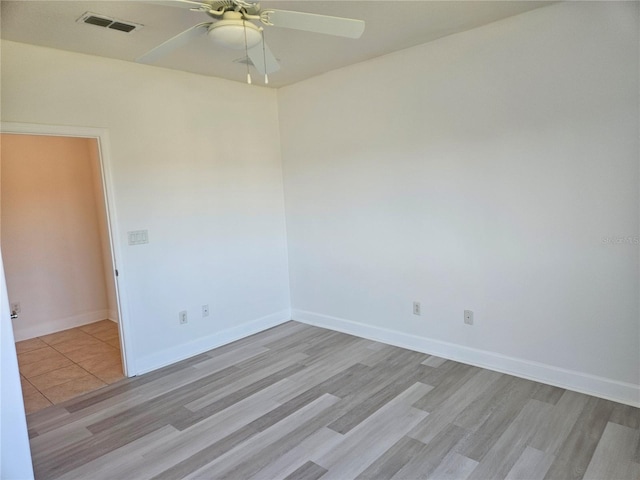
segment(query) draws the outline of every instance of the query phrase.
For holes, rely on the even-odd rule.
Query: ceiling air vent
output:
[[[77,19],[77,23],[83,23],[101,27],[124,32],[130,33],[143,27],[142,25],[131,22],[122,21],[103,15],[87,12]]]

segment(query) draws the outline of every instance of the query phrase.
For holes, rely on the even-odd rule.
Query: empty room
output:
[[[2,236],[0,472],[1,479],[524,479],[639,479],[640,468],[640,1],[317,1],[313,0],[1,1],[1,232]],[[68,173],[69,183],[58,181],[73,149],[46,146],[20,153],[11,146],[24,140],[84,151],[84,173]],[[90,239],[102,294],[95,294],[76,266]],[[78,223],[70,217],[77,210],[94,212],[91,223]],[[17,251],[28,263],[29,277],[19,273]]]

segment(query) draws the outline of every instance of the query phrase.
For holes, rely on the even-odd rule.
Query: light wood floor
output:
[[[27,416],[36,478],[93,479],[197,478],[210,479],[467,479],[640,479],[640,409],[447,360],[293,322],[288,323],[149,374],[121,381],[98,391]]]
[[[86,325],[27,340],[17,342],[16,347],[26,413],[32,413],[54,404],[58,404],[70,399],[113,383],[123,378],[118,328],[117,324],[109,320],[103,320]]]

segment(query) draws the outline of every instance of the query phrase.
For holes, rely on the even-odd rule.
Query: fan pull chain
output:
[[[244,35],[245,45],[245,52],[247,59],[247,83],[250,84],[252,83],[249,66],[248,48],[247,37],[246,26],[246,22],[243,18]]]
[[[266,49],[265,42],[264,29],[261,29],[262,37],[263,56],[264,70],[265,68],[264,82],[266,86],[269,83],[268,76],[267,64],[266,59]]]

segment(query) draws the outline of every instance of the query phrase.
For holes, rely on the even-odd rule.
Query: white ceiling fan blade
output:
[[[209,3],[189,0],[168,0],[164,1],[158,0],[142,0],[146,3],[161,5],[172,7],[191,9],[206,8],[210,8]]]
[[[267,45],[262,41],[247,51],[248,56],[258,72],[262,75],[272,73],[280,69],[280,67],[275,57]],[[262,49],[264,44],[264,50]],[[266,66],[265,63],[265,58],[266,60]]]
[[[135,59],[135,62],[149,64],[153,63],[162,57],[168,54],[172,51],[187,44],[196,37],[206,32],[207,28],[211,25],[212,22],[205,22],[194,26],[169,39],[141,56]]]
[[[262,13],[267,14],[268,21],[274,26],[294,29],[351,38],[360,38],[365,29],[365,22],[360,20],[300,12],[277,10],[268,10]]]

